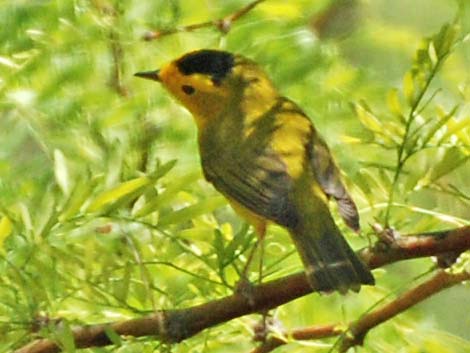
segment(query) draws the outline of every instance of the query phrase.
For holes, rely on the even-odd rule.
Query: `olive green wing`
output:
[[[339,212],[344,221],[349,227],[355,231],[360,230],[359,220],[359,216],[357,208],[354,202],[348,193],[341,179],[340,172],[324,140],[318,134],[314,133],[312,137],[311,152],[311,160],[317,179],[323,190],[327,195],[334,198],[338,205]]]
[[[246,152],[238,155],[221,155],[216,158],[212,156],[209,160],[203,161],[203,169],[206,179],[214,185],[216,189],[229,198],[234,200],[254,213],[283,226],[292,227],[297,223],[297,213],[289,198],[289,191],[292,186],[292,181],[286,171],[286,167],[278,157],[272,151],[266,150],[259,155],[247,156]]]

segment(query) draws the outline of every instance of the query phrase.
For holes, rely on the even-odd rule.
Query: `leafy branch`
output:
[[[437,35],[424,41],[422,48],[418,49],[415,60],[415,66],[410,72],[405,75],[404,85],[403,89],[410,107],[408,115],[405,122],[405,129],[401,144],[398,146],[396,167],[389,195],[387,207],[385,213],[385,224],[388,228],[391,207],[393,203],[397,189],[398,181],[406,162],[417,150],[418,146],[409,139],[411,131],[412,125],[420,111],[420,106],[427,92],[432,81],[443,63],[450,53],[455,43],[459,28],[455,25],[445,25]],[[420,131],[419,127],[416,131]],[[431,134],[427,140],[431,138]]]
[[[393,89],[388,93],[387,104],[395,120],[382,122],[365,103],[356,104],[354,108],[357,115],[362,124],[373,134],[374,143],[387,150],[394,150],[396,154],[395,165],[389,166],[393,171],[391,182],[388,188],[387,203],[384,214],[384,225],[389,228],[392,207],[394,206],[400,179],[405,172],[405,166],[412,156],[427,149],[443,146],[457,130],[451,128],[460,107],[456,104],[448,113],[438,106],[438,119],[421,116],[441,90],[438,89],[429,94],[432,83],[443,64],[460,41],[459,34],[460,28],[457,20],[454,24],[445,24],[438,33],[431,37],[424,40],[416,53],[412,69],[404,76],[402,92],[408,108],[406,114],[401,104],[398,89]],[[430,180],[423,181],[423,183],[431,184],[444,175],[453,170],[449,166],[444,174],[440,173]],[[451,154],[455,145],[446,146]],[[463,162],[454,166],[459,167]],[[437,163],[435,169],[440,165]],[[438,138],[440,133],[442,137]]]
[[[136,319],[112,323],[77,327],[71,330],[70,336],[76,348],[104,346],[116,343],[113,337],[131,336],[135,337],[152,336],[163,342],[172,343],[180,342],[206,329],[242,316],[274,308],[315,291],[307,282],[304,273],[298,273],[255,286],[250,297],[237,293],[223,298],[185,309],[159,311],[153,314]],[[470,225],[452,230],[405,236],[398,238],[387,247],[381,241],[373,248],[363,250],[357,253],[372,268],[377,268],[398,261],[423,257],[443,255],[451,253],[459,254],[470,249]],[[352,323],[346,331],[327,326],[322,326],[321,334],[317,333],[316,338],[342,334],[348,331],[352,336],[344,340],[343,349],[361,343],[369,330],[435,293],[450,286],[469,279],[469,274],[465,270],[453,275],[440,271],[430,280],[406,293],[392,302]],[[33,341],[15,352],[18,353],[50,353],[62,351],[62,345],[48,338]]]

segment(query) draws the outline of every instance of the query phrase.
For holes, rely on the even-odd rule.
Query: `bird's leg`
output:
[[[260,244],[260,239],[258,238],[253,246],[253,248],[251,249],[247,259],[246,263],[243,268],[243,270],[241,274],[241,280],[249,282],[249,277],[248,275],[249,269],[254,258],[257,250]]]
[[[254,287],[248,279],[247,275],[255,254],[259,250],[259,255],[260,257],[258,271],[258,284],[261,284],[263,279],[263,264],[265,249],[265,244],[266,224],[264,221],[254,225],[258,239],[249,254],[247,261],[243,270],[241,279],[237,286],[237,292],[244,296],[248,301],[250,305],[255,305],[254,292]],[[269,333],[269,322],[270,316],[266,309],[259,313],[262,315],[260,322],[255,328],[255,340],[261,341],[265,341]]]
[[[263,310],[261,313],[262,316],[258,330],[255,335],[260,341],[265,342],[269,334],[270,320],[269,310]],[[263,233],[263,236],[259,237],[258,243],[260,256],[258,273],[258,284],[261,284],[263,279],[263,266],[265,250],[265,238]]]
[[[254,288],[248,278],[248,272],[252,262],[259,247],[261,247],[260,252],[260,256],[264,256],[264,239],[266,231],[266,222],[260,222],[254,225],[255,229],[258,239],[253,247],[250,252],[246,263],[241,274],[240,279],[236,286],[236,292],[241,294],[249,301],[250,305],[254,305],[254,299],[253,292]],[[262,273],[263,261],[262,257],[260,258],[258,284],[262,282]]]
[[[259,246],[258,244],[259,250],[259,256],[260,256],[258,272],[258,284],[260,284],[262,283],[263,275],[263,267],[265,248],[265,243],[264,236],[258,240]]]
[[[260,256],[258,272],[258,284],[261,284],[262,280],[263,267],[264,249],[265,244],[264,242],[266,231],[266,222],[260,222],[254,225],[256,234],[258,239],[250,254],[244,269],[243,274],[245,278],[249,278],[246,275],[256,252],[259,248],[259,256]]]
[[[260,256],[258,272],[258,284],[261,284],[263,279],[263,266],[265,251],[265,238],[266,230],[267,226],[265,222],[263,222],[256,227],[256,231],[259,239],[258,240],[259,245],[258,245],[260,253],[259,254]],[[263,310],[261,313],[262,316],[261,321],[256,334],[257,338],[264,342],[269,334],[271,318],[268,310]]]

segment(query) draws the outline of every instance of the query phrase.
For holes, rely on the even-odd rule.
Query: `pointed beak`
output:
[[[134,74],[134,76],[138,77],[155,81],[161,81],[159,75],[159,70],[155,70],[153,71],[139,72]]]

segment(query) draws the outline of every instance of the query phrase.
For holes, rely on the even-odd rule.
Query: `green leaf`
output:
[[[63,348],[62,350],[65,352],[70,353],[74,353],[76,350],[75,342],[74,338],[73,333],[67,321],[62,321],[58,327],[56,332],[57,338]]]
[[[47,192],[45,192],[42,199],[41,204],[35,217],[35,224],[36,236],[40,239],[44,237],[49,235],[50,230],[57,224],[57,212],[56,207],[57,203],[56,194],[50,191],[53,188],[48,188]]]
[[[116,331],[110,326],[106,326],[104,329],[106,336],[109,338],[113,345],[120,347],[122,344],[122,339],[120,335],[116,333]]]
[[[130,199],[142,194],[147,187],[152,186],[155,180],[146,176],[142,176],[119,184],[116,186],[99,194],[90,204],[87,208],[88,212],[104,211],[108,212],[118,207]]]
[[[455,135],[459,137],[464,143],[468,144],[468,141],[464,141],[469,138],[467,132],[467,137],[464,131],[464,129],[470,128],[470,118],[465,118],[457,122],[449,119],[448,124],[447,131],[440,139],[438,143],[439,144],[445,143],[447,141],[453,136]]]
[[[56,181],[62,191],[66,195],[68,195],[70,191],[70,181],[68,169],[66,159],[63,153],[58,149],[54,149],[54,173]]]
[[[398,90],[394,88],[394,89],[389,90],[387,96],[387,104],[389,109],[395,116],[399,117],[401,122],[405,122],[404,114],[403,113],[403,109],[401,106],[398,94]]]
[[[223,270],[225,266],[225,240],[223,235],[221,231],[215,228],[214,233],[214,237],[213,242],[212,244],[216,254],[219,272],[223,271]]]
[[[3,245],[4,242],[12,232],[13,228],[12,222],[11,221],[7,216],[3,216],[0,221],[0,250],[2,253],[4,252]]]
[[[64,206],[63,206],[60,214],[58,218],[61,223],[65,222],[71,218],[77,215],[86,202],[92,195],[93,191],[100,180],[97,178],[90,179],[88,176],[84,176],[79,178],[75,186],[74,186],[68,199]]]
[[[460,148],[456,147],[452,147],[447,149],[446,149],[443,156],[438,162],[434,164],[429,174],[429,178],[428,183],[432,183],[455,170],[457,168],[461,166],[468,161],[470,157],[462,152]]]
[[[249,232],[250,228],[246,222],[237,234],[234,235],[232,239],[225,248],[225,266],[233,262],[238,252],[237,250],[244,251],[250,244],[252,239],[253,233]]]
[[[151,175],[152,178],[156,180],[161,178],[167,174],[167,173],[173,169],[177,162],[177,160],[175,159],[167,162],[162,165],[160,165],[156,171]]]
[[[21,202],[20,202],[18,206],[20,211],[21,220],[24,228],[25,228],[28,233],[32,232],[33,228],[34,228],[32,223],[31,214],[29,211],[29,209],[25,203]]]
[[[135,294],[135,298],[139,303],[140,305],[144,307],[144,306],[148,305],[148,301],[150,293],[149,294],[149,289],[147,285],[141,281],[137,281],[133,283],[132,288],[133,289],[132,293]]]
[[[382,133],[384,129],[382,124],[375,116],[365,105],[361,104],[356,104],[355,107],[356,114],[363,126],[369,130],[373,132],[375,132]]]
[[[114,286],[114,294],[119,300],[123,302],[126,301],[128,296],[131,277],[132,269],[132,265],[131,267],[130,263],[126,263],[122,277],[118,279]]]
[[[180,209],[169,214],[161,217],[158,223],[159,226],[167,226],[171,224],[180,224],[197,217],[201,216],[201,215],[210,213],[219,208],[227,204],[227,202],[225,198],[221,196],[216,196],[209,198],[205,199],[193,205]]]
[[[452,24],[446,24],[442,26],[438,34],[434,36],[432,40],[436,50],[436,54],[440,59],[447,55],[456,41],[460,32],[460,26],[457,22]]]
[[[448,121],[454,117],[459,107],[457,104],[450,112],[446,114],[446,113],[442,112],[442,109],[440,109],[440,117],[436,123],[432,125],[430,129],[427,132],[423,139],[422,146],[426,146],[428,143],[443,126],[447,124]]]
[[[135,211],[134,216],[137,217],[143,217],[149,214],[159,210],[162,206],[166,204],[171,200],[176,197],[177,193],[183,188],[190,184],[199,178],[200,174],[199,172],[193,172],[184,176],[177,178],[159,195],[150,201],[145,204],[139,209]]]
[[[428,55],[431,62],[433,66],[437,65],[437,64],[439,60],[438,55],[437,55],[435,47],[433,42],[431,41],[429,44],[428,51]]]
[[[409,71],[404,75],[403,82],[403,92],[409,106],[411,106],[414,104],[415,94],[414,77],[411,71]]]

